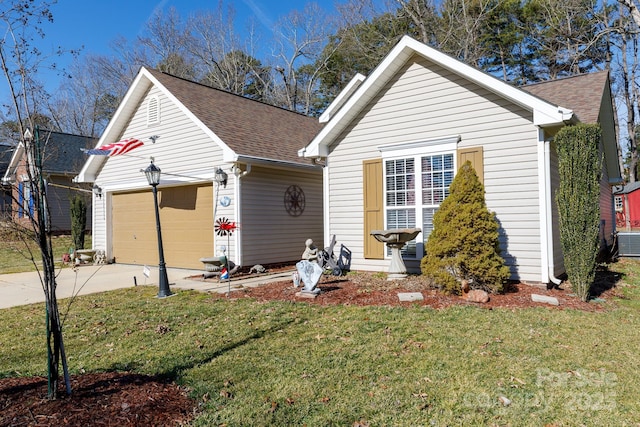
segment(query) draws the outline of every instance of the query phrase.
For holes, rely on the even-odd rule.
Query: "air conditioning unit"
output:
[[[617,234],[618,238],[618,254],[621,256],[627,256],[631,257],[636,256],[640,256],[640,232],[620,232]]]

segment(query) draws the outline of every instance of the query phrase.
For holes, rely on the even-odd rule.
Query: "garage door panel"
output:
[[[158,190],[165,262],[168,267],[189,268],[202,268],[199,258],[213,255],[213,193],[211,185],[198,185],[196,186],[163,188]],[[112,213],[113,221],[113,254],[117,263],[144,264],[158,264],[157,234],[153,204],[153,195],[151,190],[140,192],[117,193],[113,195]]]

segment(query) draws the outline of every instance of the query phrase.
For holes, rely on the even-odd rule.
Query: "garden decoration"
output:
[[[343,272],[350,269],[351,259],[351,251],[341,244],[340,252],[337,258],[334,253],[334,247],[336,243],[336,236],[333,235],[330,245],[323,250],[319,252],[318,261],[323,270],[330,270],[333,275],[337,276],[341,276]]]
[[[313,244],[313,240],[308,238],[305,242],[305,246],[306,246],[305,250],[302,255],[301,259],[306,260],[312,262],[317,262],[318,260],[318,251],[317,247]]]
[[[321,277],[323,272],[322,268],[318,264],[318,263],[307,260],[302,260],[296,263],[296,268],[300,279],[304,285],[302,291],[307,293],[316,294],[320,293],[320,289],[316,287]]]
[[[229,247],[230,241],[230,237],[237,228],[236,222],[230,222],[225,216],[216,220],[214,228],[217,235],[222,236],[227,236],[228,243],[227,247]],[[228,282],[228,297],[230,294],[230,266],[229,262],[228,257],[225,256],[224,263],[220,276],[220,280],[226,279]]]
[[[404,229],[373,230],[370,233],[375,239],[386,244],[392,251],[392,256],[388,274],[387,280],[399,280],[407,278],[407,270],[401,255],[401,250],[407,242],[413,239],[421,232],[421,228],[407,228]]]

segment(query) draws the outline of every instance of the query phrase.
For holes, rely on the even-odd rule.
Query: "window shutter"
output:
[[[363,174],[364,216],[364,258],[369,259],[384,259],[384,244],[378,241],[369,233],[373,230],[379,230],[384,228],[384,221],[383,214],[384,210],[383,197],[383,178],[382,159],[375,159],[363,161]]]
[[[24,198],[24,182],[19,182],[18,187],[18,218],[23,218],[24,214],[23,208]]]
[[[460,168],[466,161],[470,161],[478,177],[480,182],[484,185],[483,176],[483,149],[482,145],[477,147],[473,147],[458,149],[457,152],[457,167]]]

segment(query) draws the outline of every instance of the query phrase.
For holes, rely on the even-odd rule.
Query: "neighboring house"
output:
[[[11,210],[11,185],[7,184],[3,181],[0,180],[0,220],[2,220],[5,216],[10,214]],[[0,143],[0,176],[4,176],[5,173],[9,165],[15,147],[13,145],[5,143]]]
[[[81,150],[91,147],[95,142],[94,138],[45,130],[39,130],[39,138],[43,148],[42,169],[47,192],[48,210],[50,217],[51,231],[56,234],[67,233],[71,230],[70,200],[76,193],[85,196],[87,203],[87,230],[91,230],[91,190],[86,186],[81,186],[73,182],[73,178],[77,175],[86,157]],[[13,194],[12,207],[12,217],[16,221],[24,224],[28,223],[30,215],[34,215],[34,205],[29,183],[30,175],[26,169],[26,157],[24,144],[20,142],[15,149],[3,179],[3,183],[11,185]]]
[[[408,37],[404,37],[367,78],[358,74],[320,117],[325,126],[298,155],[326,163],[324,174],[325,241],[333,234],[352,251],[351,268],[362,270],[383,270],[389,267],[390,253],[370,235],[370,230],[413,227],[421,228],[422,232],[405,250],[405,261],[410,271],[418,271],[435,212],[448,193],[454,174],[464,161],[470,160],[484,185],[487,205],[498,217],[502,254],[511,271],[512,279],[542,283],[559,282],[557,278],[565,272],[561,250],[555,194],[559,181],[554,135],[564,126],[581,122],[601,124],[603,131],[602,149],[605,160],[601,187],[602,243],[611,244],[615,225],[613,201],[610,183],[621,183],[608,74],[604,72],[576,77],[519,89]]]
[[[619,231],[632,231],[636,232],[640,231],[640,190],[640,182],[635,182],[626,185],[614,193],[614,203],[616,214],[616,226]]]
[[[311,139],[322,127],[315,119],[146,68],[141,68],[98,143],[96,147],[134,137],[144,142],[143,146],[120,156],[90,155],[77,178],[76,182],[93,183],[102,189],[102,197],[94,200],[93,248],[106,251],[107,259],[129,264],[158,264],[158,247],[152,190],[142,172],[152,161],[163,171],[158,189],[164,255],[167,266],[185,268],[204,268],[199,258],[216,256],[222,246],[228,246],[227,253],[232,261],[243,266],[299,261],[307,238],[322,243],[322,169],[312,161],[298,157],[297,150]],[[215,221],[224,217],[240,227],[230,236],[217,236],[214,226]],[[214,179],[218,167],[228,174],[227,185],[218,187]]]

